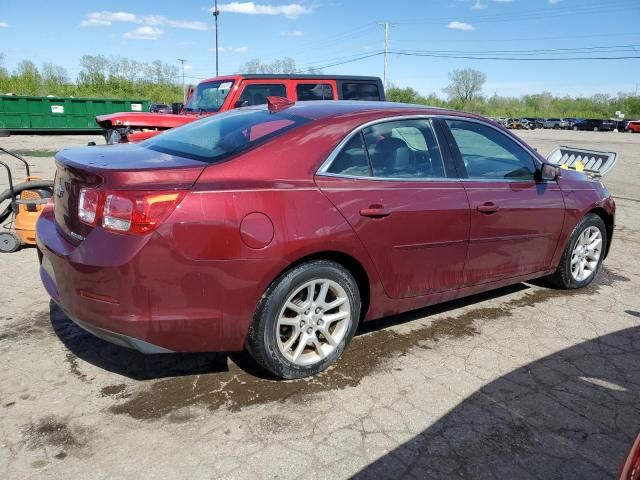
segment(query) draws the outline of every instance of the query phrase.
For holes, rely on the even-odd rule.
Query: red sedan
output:
[[[56,157],[57,168],[53,203],[42,213],[37,227],[41,278],[50,295],[75,323],[103,339],[147,353],[248,350],[262,366],[278,377],[297,378],[321,372],[338,359],[361,321],[367,321],[542,276],[551,276],[563,289],[588,286],[608,251],[614,226],[615,203],[603,185],[578,172],[559,170],[505,129],[481,117],[454,111],[378,102],[305,102],[289,105],[286,100],[271,97],[269,106],[242,108],[200,120],[138,144],[62,150]]]

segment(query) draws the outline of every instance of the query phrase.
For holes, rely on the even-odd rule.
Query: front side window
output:
[[[210,163],[216,163],[249,149],[299,126],[307,124],[310,120],[285,111],[272,113],[266,109],[231,110],[190,123],[179,128],[169,130],[162,134],[145,141],[141,145],[152,150]]]
[[[341,92],[343,100],[354,100],[377,101],[381,99],[377,84],[373,83],[348,83],[346,82],[342,84]]]
[[[211,82],[200,83],[197,87],[184,108],[184,112],[215,112],[219,111],[229,93],[234,81],[217,81]]]
[[[332,86],[329,84],[323,84],[303,83],[296,86],[297,99],[300,101],[326,100],[330,100],[334,99]]]
[[[447,120],[446,122],[454,138],[461,155],[468,178],[472,179],[499,180],[512,180],[517,181],[534,179],[535,171],[535,166],[533,158],[527,151],[506,135],[491,127],[474,122],[458,120]]]
[[[352,138],[332,163],[328,171],[332,173],[353,176],[368,176],[395,179],[421,179],[444,178],[445,174],[443,160],[430,120],[417,119],[386,122],[377,124],[366,128]]]
[[[284,84],[250,84],[245,86],[243,91],[237,103],[237,106],[249,106],[266,104],[268,96],[286,97],[286,90]]]

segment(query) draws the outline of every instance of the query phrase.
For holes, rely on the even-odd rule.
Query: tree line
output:
[[[147,63],[121,57],[107,57],[103,55],[85,55],[80,59],[78,76],[73,80],[65,68],[47,62],[38,67],[30,60],[22,60],[11,73],[4,67],[2,54],[0,52],[0,93],[12,93],[20,95],[45,95],[109,98],[132,98],[149,99],[154,102],[169,103],[182,101],[182,87],[178,67],[158,60]],[[588,97],[555,96],[548,92],[514,97],[501,96],[496,93],[490,96],[483,95],[482,90],[486,80],[485,74],[475,69],[453,70],[449,75],[450,82],[442,91],[443,96],[433,93],[424,96],[411,87],[402,88],[391,86],[386,90],[387,101],[419,104],[463,110],[495,117],[548,117],[611,118],[617,110],[624,112],[627,118],[640,119],[640,96],[621,92],[616,95],[598,94]],[[240,66],[240,71],[244,73],[301,73],[293,59],[287,57],[270,63],[264,63],[255,58]],[[319,74],[319,70],[309,67],[306,73]]]
[[[487,77],[481,72],[471,69],[453,70],[449,75],[449,85],[442,89],[446,99],[434,93],[424,96],[411,87],[400,88],[392,86],[386,90],[386,97],[388,101],[426,105],[467,111],[493,117],[511,117],[515,118],[532,117],[554,118],[559,117],[592,118],[613,118],[616,111],[622,111],[627,119],[640,119],[640,95],[620,92],[616,95],[596,94],[589,97],[554,96],[549,92],[512,97],[502,96],[495,93],[491,96],[482,96],[482,89]]]

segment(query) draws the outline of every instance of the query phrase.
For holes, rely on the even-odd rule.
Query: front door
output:
[[[445,165],[430,119],[413,119],[382,122],[366,128],[352,137],[328,167],[316,177],[317,184],[351,225],[364,245],[380,274],[386,293],[393,298],[410,297],[460,288],[466,254],[469,225],[468,201],[462,184]]]
[[[511,137],[497,128],[478,122],[462,120],[446,120],[453,139],[452,154],[456,159],[468,197],[471,211],[471,224],[468,255],[464,275],[464,286],[478,284],[543,271],[549,267],[556,248],[564,217],[564,203],[562,194],[556,182],[536,182],[536,161],[528,151]]]

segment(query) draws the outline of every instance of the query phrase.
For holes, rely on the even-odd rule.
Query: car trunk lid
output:
[[[81,188],[99,188],[114,190],[182,190],[190,188],[207,165],[202,162],[153,151],[138,145],[128,144],[115,146],[91,147],[63,150],[56,155],[56,174],[53,199],[56,224],[62,235],[73,244],[79,244],[94,227],[81,222],[78,216],[78,205]]]

